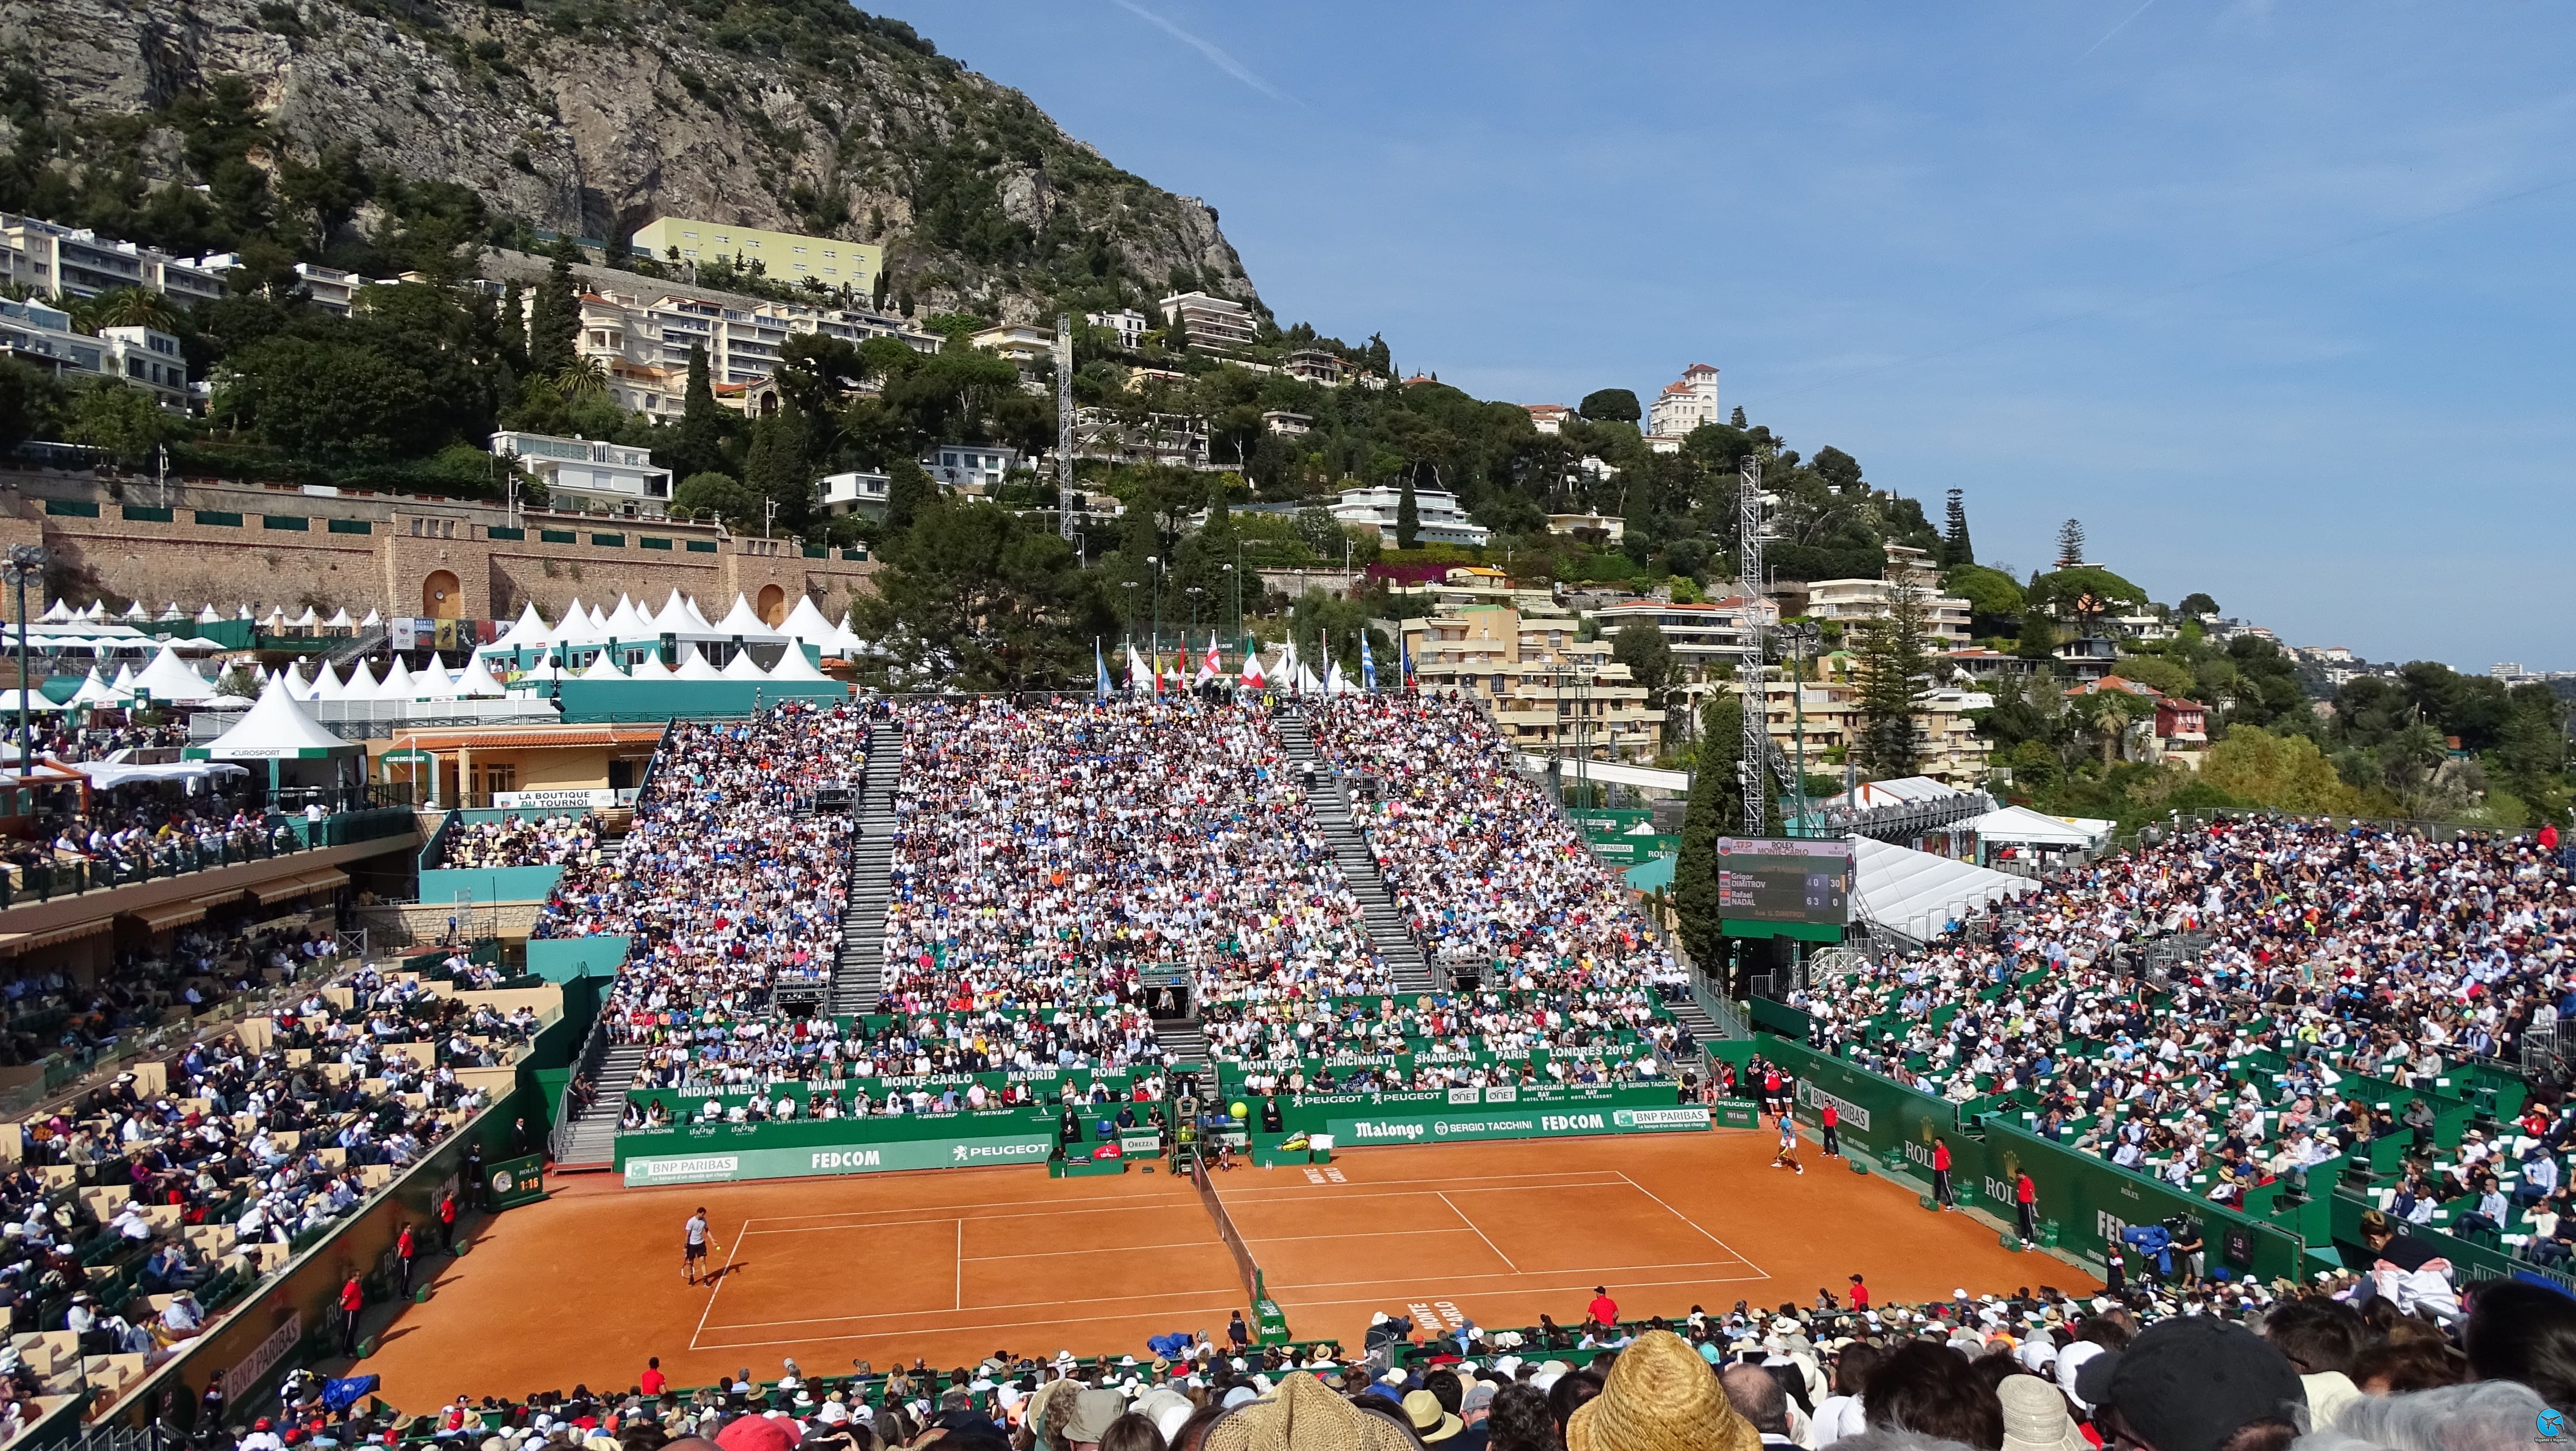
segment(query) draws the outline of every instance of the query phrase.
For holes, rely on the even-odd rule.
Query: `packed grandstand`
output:
[[[498,1451],[609,1442],[636,1451],[699,1435],[731,1451],[923,1444],[1123,1451],[1489,1444],[1524,1451],[1757,1446],[2196,1451],[2464,1451],[2546,1440],[2576,1407],[2576,1305],[2546,1273],[2576,1238],[2565,1167],[2575,1128],[2557,1083],[2513,1071],[2568,1011],[2576,899],[2554,841],[2259,819],[2216,821],[2066,872],[2015,904],[1792,1000],[1810,1031],[1749,1060],[1711,1056],[1670,1013],[1693,971],[1471,700],[1405,693],[1338,697],[1302,707],[1323,770],[1303,770],[1272,709],[1200,700],[916,699],[775,708],[745,722],[674,723],[625,838],[599,851],[561,826],[478,837],[478,865],[564,864],[538,935],[629,938],[602,1031],[644,1054],[635,1085],[689,1119],[919,1115],[1111,1093],[1159,1097],[1179,1061],[1157,1026],[1158,995],[1184,988],[1221,1071],[1256,1094],[1642,1082],[1792,1101],[1799,1049],[2030,1132],[2223,1209],[2386,1143],[2401,1150],[2387,1175],[2360,1174],[2362,1260],[2264,1280],[2176,1239],[2145,1243],[2100,1294],[1986,1285],[1928,1305],[1874,1304],[1859,1280],[1770,1308],[1711,1293],[1687,1315],[1623,1316],[1606,1295],[1527,1328],[1416,1327],[1392,1304],[1360,1342],[1263,1345],[1190,1333],[1078,1355],[1017,1346],[976,1365],[754,1374],[678,1389],[644,1366],[630,1385],[395,1410],[302,1374],[271,1397],[165,1406],[171,1431],[242,1451],[404,1439]],[[5,1184],[16,1307],[148,1357],[194,1329],[132,1321],[137,1295],[184,1321],[248,1287],[260,1263],[434,1143],[474,1101],[454,1075],[536,1026],[376,975],[279,1018],[275,1042],[200,1045],[160,1097],[113,1086],[65,1117]],[[851,820],[820,797],[862,773],[868,742],[892,754],[895,832],[875,1011],[836,1015],[792,1008],[790,989],[830,983],[851,898]],[[1356,876],[1374,872],[1435,976],[1430,992],[1401,992],[1361,909]],[[1361,833],[1365,864],[1332,854],[1328,815]],[[2452,1258],[2485,1245],[2501,1271]]]

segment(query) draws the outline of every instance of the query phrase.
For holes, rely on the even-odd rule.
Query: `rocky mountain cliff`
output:
[[[222,204],[222,178],[195,174],[210,95],[243,97],[260,134],[241,156],[274,179],[339,148],[343,168],[470,187],[492,216],[583,237],[617,239],[657,214],[681,215],[885,243],[892,293],[927,312],[960,307],[1026,320],[1058,301],[1093,304],[1194,286],[1259,301],[1211,206],[1161,191],[1068,136],[1023,95],[964,68],[900,22],[868,16],[835,0],[493,0],[44,0],[0,7],[0,78],[13,164],[71,173],[116,167],[139,195],[171,182],[202,184]],[[362,202],[344,220],[362,228],[370,215]]]

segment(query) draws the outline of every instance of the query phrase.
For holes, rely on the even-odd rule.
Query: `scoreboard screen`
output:
[[[1849,839],[1778,839],[1720,838],[1716,844],[1721,918],[1743,921],[1841,927],[1848,922],[1849,898],[1855,878],[1853,845]]]

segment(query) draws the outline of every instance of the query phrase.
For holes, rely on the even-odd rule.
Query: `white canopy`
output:
[[[121,664],[116,675],[109,683],[109,688],[120,695],[129,696],[136,690],[135,675],[130,664]]]
[[[208,761],[184,762],[144,765],[99,762],[78,764],[76,768],[89,778],[94,789],[110,789],[137,782],[181,781],[247,774],[247,768],[236,765]]]
[[[2056,848],[2089,848],[2101,842],[2116,826],[2115,822],[2095,819],[2051,817],[2022,807],[2006,806],[1963,823],[1986,842]]]
[[[792,642],[785,650],[777,667],[767,674],[769,680],[787,682],[822,682],[830,679],[807,659],[803,646]]]
[[[828,647],[832,640],[834,627],[814,604],[810,595],[800,595],[795,606],[779,628],[792,640],[821,647]]]
[[[314,701],[331,701],[343,698],[343,685],[332,665],[325,661],[305,698]]]
[[[624,681],[631,678],[618,666],[614,652],[602,651],[589,666],[577,673],[573,678],[585,681]]]
[[[63,600],[56,599],[52,604],[37,620],[41,623],[68,623],[79,617]]]
[[[380,698],[378,683],[366,661],[353,662],[352,673],[335,698],[344,701],[368,701]]]
[[[551,643],[548,626],[532,602],[525,603],[520,615],[494,642],[492,648],[538,648]]]
[[[209,601],[202,606],[195,618],[196,623],[205,624],[222,623],[223,617]]]
[[[655,633],[650,619],[639,613],[632,599],[622,593],[615,609],[608,617],[604,627],[610,639],[622,641],[649,638]]]
[[[134,689],[150,692],[154,700],[185,704],[195,704],[211,698],[216,692],[198,672],[182,660],[176,650],[165,644],[133,682]]]
[[[603,623],[596,626],[576,596],[555,630],[552,642],[571,647],[577,647],[604,644],[608,640]]]
[[[132,621],[146,621],[151,617],[140,599],[136,599],[124,613],[123,618]]]
[[[291,626],[301,628],[317,628],[321,623],[316,609],[308,604],[301,614],[290,622]]]
[[[365,617],[358,623],[361,629],[378,627],[382,622],[381,617],[378,611],[371,608]]]
[[[834,626],[830,641],[824,646],[825,652],[844,659],[855,660],[868,652],[871,647],[844,622]]]
[[[645,654],[628,670],[628,678],[638,681],[661,681],[673,679],[674,672],[660,661],[658,654]]]
[[[122,706],[128,697],[120,695],[100,677],[94,666],[88,673],[81,686],[65,704],[70,707]]]
[[[738,593],[732,608],[722,620],[712,627],[712,632],[720,636],[740,636],[746,642],[768,642],[781,638],[779,632],[762,621],[744,596]]]
[[[273,632],[285,627],[286,621],[281,608],[273,606],[271,610],[261,623],[263,629]]]
[[[237,605],[236,619],[243,621],[255,621],[255,616],[251,605],[247,603],[241,603]]]
[[[160,621],[179,621],[186,618],[185,611],[173,600],[166,604],[164,609],[157,618]]]
[[[324,628],[337,629],[347,629],[354,628],[354,623],[345,607],[340,607],[324,624]]]
[[[360,747],[325,730],[290,695],[282,679],[273,679],[246,715],[234,727],[195,755],[206,759],[225,760],[314,758],[355,753]]]
[[[670,592],[661,608],[651,613],[651,621],[657,631],[676,633],[697,623],[691,616],[689,604],[675,587]]]
[[[16,690],[0,691],[0,714],[8,718],[0,724],[13,724],[21,708],[20,698],[23,692]],[[24,693],[26,697],[24,708],[31,713],[57,712],[65,708],[53,702],[39,691]]]
[[[421,687],[403,660],[397,655],[392,660],[384,677],[377,687],[377,698],[390,701],[407,701],[416,697]]]
[[[469,660],[456,687],[458,697],[469,699],[497,699],[506,696],[506,689],[488,671],[480,654]]]
[[[672,678],[679,680],[713,680],[727,678],[707,660],[703,653],[693,648],[688,648],[680,665],[672,671]]]
[[[738,681],[766,681],[770,675],[761,668],[748,649],[736,651],[734,656],[718,673],[721,678]],[[796,648],[791,644],[791,652]]]
[[[1936,936],[1948,922],[1977,907],[2035,890],[2038,884],[2032,880],[1864,837],[1854,838],[1857,886],[1854,916],[1920,941]]]

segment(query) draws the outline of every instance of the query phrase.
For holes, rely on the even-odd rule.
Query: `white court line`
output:
[[[1410,1179],[1364,1180],[1352,1181],[1353,1185],[1368,1186],[1415,1184],[1435,1184],[1454,1185],[1518,1179],[1566,1178],[1583,1177],[1599,1179],[1604,1186],[1621,1176],[1614,1170],[1586,1170],[1582,1171],[1541,1171],[1519,1175],[1471,1175]],[[1232,1186],[1220,1190],[1221,1197],[1229,1193],[1308,1193],[1336,1186],[1292,1183]],[[1587,1187],[1582,1184],[1553,1187]]]
[[[1241,1305],[1239,1297],[1221,1304],[1171,1308],[1120,1315],[1074,1317],[1062,1319],[1033,1319],[1022,1317],[1004,1321],[932,1327],[920,1326],[910,1330],[885,1332],[865,1331],[839,1335],[814,1335],[778,1339],[691,1344],[691,1350],[742,1349],[855,1340],[885,1334],[919,1335],[1044,1326],[1070,1326],[1140,1320],[1157,1320],[1168,1315],[1211,1314],[1220,1316]],[[723,1328],[762,1329],[760,1323]]]
[[[1107,1246],[985,1256],[967,1257],[969,1262],[986,1262],[1021,1259],[1102,1254],[1116,1254],[1168,1249],[1223,1248],[1223,1242],[1212,1235],[1206,1240],[1136,1246]]]
[[[1677,1280],[1623,1283],[1622,1291],[1651,1288],[1740,1283],[1768,1280],[1768,1276],[1708,1276]],[[1323,1308],[1350,1305],[1373,1305],[1383,1307],[1387,1298],[1384,1294],[1345,1299],[1318,1300],[1294,1299],[1274,1289],[1272,1296],[1283,1308]],[[1589,1290],[1596,1281],[1556,1286],[1523,1286],[1486,1292],[1540,1294],[1572,1293]],[[1422,1284],[1417,1280],[1396,1283]],[[1410,1298],[1414,1292],[1400,1292]]]
[[[730,1276],[730,1270],[746,1236],[744,1232],[738,1231],[734,1246],[730,1248],[724,1271],[719,1274],[715,1287],[711,1290],[696,1331],[692,1338],[692,1349],[696,1348],[695,1343],[697,1336],[703,1333],[716,1298],[720,1295],[723,1284]],[[752,1221],[745,1220],[746,1226]]]
[[[1484,1193],[1525,1192],[1555,1189],[1606,1188],[1621,1187],[1619,1179],[1613,1179],[1594,1184],[1499,1185],[1484,1187],[1454,1188],[1446,1192],[1473,1192]],[[1310,1196],[1318,1201],[1341,1202],[1352,1199],[1389,1197],[1402,1198],[1434,1197],[1443,1191],[1412,1189],[1383,1193],[1349,1193],[1316,1191]],[[1272,1200],[1263,1203],[1276,1203],[1310,1213],[1313,1206],[1299,1202]],[[1239,1206],[1247,1211],[1252,1206],[1249,1202]],[[1417,1182],[1438,1183],[1443,1181],[1426,1180]]]
[[[1018,1214],[962,1216],[940,1215],[915,1219],[881,1220],[865,1223],[806,1225],[790,1228],[755,1231],[760,1234],[771,1234],[881,1228],[948,1222],[953,1219],[971,1218],[976,1222],[995,1222],[1024,1218],[1051,1218],[1074,1214],[1129,1213],[1156,1211],[1175,1213],[1187,1212],[1204,1217],[1204,1212],[1195,1203],[1185,1204],[1111,1207],[1094,1209],[1049,1209]],[[890,1210],[877,1211],[851,1211],[852,1214],[909,1214],[922,1212],[910,1209]],[[813,1218],[822,1216],[795,1216],[791,1218]],[[1024,1201],[1019,1207],[1030,1208]]]
[[[1450,1201],[1445,1191],[1438,1196],[1446,1207],[1450,1208],[1469,1229],[1473,1230],[1500,1262],[1504,1263],[1509,1270],[1516,1275],[1520,1273],[1515,1265],[1474,1221]]]
[[[981,1201],[958,1204],[942,1204],[824,1212],[800,1215],[764,1216],[747,1222],[783,1223],[801,1220],[844,1218],[863,1215],[928,1213],[939,1211],[985,1208],[1030,1209],[1044,1204],[1043,1200],[1023,1198],[1009,1201]],[[1102,1202],[1103,1208],[1048,1207],[1048,1213],[1085,1213],[1197,1209],[1195,1198],[1178,1199],[1168,1202],[1152,1201],[1121,1205],[1106,1205],[1109,1195],[1082,1195],[1083,1202]]]
[[[1473,1232],[1473,1226],[1461,1228],[1435,1228],[1378,1230],[1339,1234],[1258,1237],[1254,1236],[1241,1236],[1247,1244],[1287,1243],[1324,1240],[1357,1239],[1423,1235],[1444,1235]]]
[[[1762,1278],[1771,1278],[1746,1257],[1709,1231],[1656,1195],[1637,1184],[1622,1171],[1618,1176],[1634,1189],[1740,1261]]]
[[[962,1296],[963,1268],[966,1261],[963,1252],[964,1228],[965,1219],[961,1216],[955,1220],[957,1234],[955,1251],[953,1257],[956,1272],[953,1311],[963,1311]]]
[[[977,1311],[1044,1309],[1061,1305],[1119,1304],[1142,1301],[1163,1300],[1224,1293],[1219,1290],[1193,1290],[1187,1291],[1052,1300],[975,1307]],[[741,1322],[715,1327],[720,1330],[776,1328],[795,1325],[830,1324],[887,1319],[917,1319],[923,1315],[943,1312],[914,1310],[907,1311],[816,1317],[766,1322]],[[1159,1313],[1139,1310],[1138,1314]]]
[[[1458,1281],[1526,1278],[1555,1273],[1577,1273],[1594,1276],[1597,1284],[1600,1274],[1624,1271],[1699,1268],[1752,1267],[1739,1259],[1730,1261],[1668,1262],[1639,1265],[1567,1268],[1528,1272],[1462,1274],[1443,1272],[1436,1277],[1442,1281]],[[1343,1288],[1362,1285],[1419,1284],[1426,1276],[1416,1273],[1402,1276],[1339,1281],[1287,1283],[1282,1288]]]

